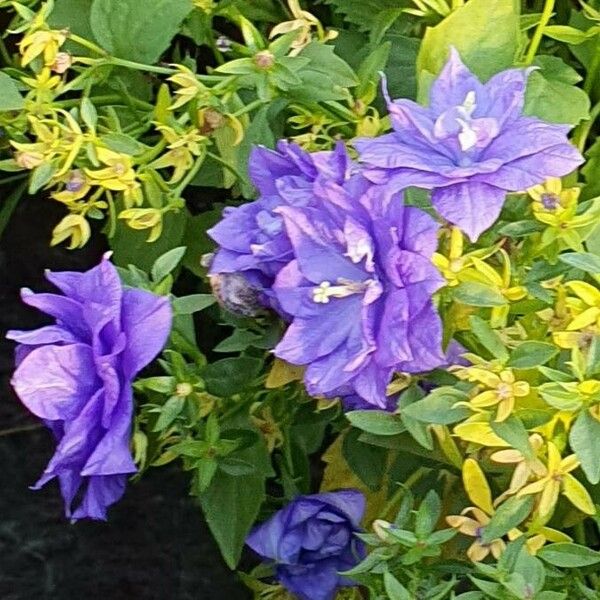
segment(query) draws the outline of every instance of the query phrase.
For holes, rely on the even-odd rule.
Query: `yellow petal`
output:
[[[594,504],[586,488],[576,478],[569,474],[568,474],[563,477],[562,486],[563,493],[570,501],[574,506],[583,512],[590,515],[594,515],[596,512]]]
[[[501,450],[494,453],[490,457],[493,461],[504,464],[511,464],[520,462],[524,460],[523,455],[519,451],[512,449],[506,450]]]
[[[544,535],[547,540],[553,542],[571,542],[572,538],[566,534],[553,528],[545,527],[540,528],[540,534]]]
[[[510,416],[513,411],[515,400],[514,402],[514,397],[503,399],[498,405],[497,412],[495,422],[502,422],[506,420]]]
[[[479,465],[474,459],[469,458],[464,461],[462,472],[464,488],[468,496],[472,502],[490,516],[494,512],[491,492],[484,474]]]
[[[559,450],[553,442],[548,442],[547,446],[548,450],[548,459],[547,463],[548,467],[548,471],[552,474],[558,472],[560,466],[561,460],[561,456]]]
[[[549,517],[553,512],[557,502],[560,489],[560,483],[554,479],[549,479],[547,483],[542,491],[538,508],[538,511],[542,519]]]
[[[488,390],[478,394],[470,400],[469,404],[475,407],[486,407],[496,405],[499,401],[499,397],[496,391],[492,390]]]
[[[579,281],[570,281],[564,285],[571,290],[589,306],[600,306],[600,291],[593,286],[585,282]]]
[[[455,515],[451,515],[446,518],[447,523],[452,527],[458,530],[459,532],[472,537],[476,537],[482,525],[475,520],[468,517]]]
[[[513,394],[517,397],[523,397],[528,395],[530,391],[530,386],[528,382],[523,381],[519,381],[514,384],[513,389]]]
[[[470,560],[474,562],[479,562],[486,558],[490,551],[490,546],[484,546],[478,542],[474,542],[467,551],[467,555]]]
[[[595,323],[600,315],[600,308],[596,307],[590,307],[580,314],[578,315],[568,324],[567,329],[570,331],[574,331],[583,329]]]
[[[561,473],[568,473],[578,467],[580,463],[575,454],[572,454],[561,461],[559,469]]]
[[[493,432],[489,423],[485,422],[466,422],[455,426],[453,431],[455,435],[464,441],[476,443],[488,447],[509,447],[508,443]]]

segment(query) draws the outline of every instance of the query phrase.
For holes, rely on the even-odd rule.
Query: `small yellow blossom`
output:
[[[150,233],[147,242],[154,242],[159,238],[162,232],[163,220],[163,210],[152,208],[131,208],[121,212],[117,218],[126,220],[128,226],[136,230],[143,230],[150,229]]]
[[[81,170],[76,169],[62,177],[59,181],[65,184],[61,191],[56,191],[51,194],[54,199],[69,206],[73,206],[88,195],[91,189],[90,182]]]
[[[284,441],[284,436],[278,423],[274,418],[270,407],[261,407],[261,403],[256,403],[251,409],[251,420],[261,433],[266,441],[269,452],[272,453],[275,448],[281,447]]]
[[[96,153],[99,161],[107,167],[100,169],[85,169],[85,173],[92,183],[108,190],[115,191],[128,191],[136,182],[136,174],[133,168],[133,163],[132,158],[128,155],[120,153],[101,147],[96,147]]]
[[[456,375],[461,379],[482,384],[486,389],[476,394],[468,403],[469,407],[476,411],[493,406],[497,406],[496,421],[501,422],[510,416],[514,408],[516,398],[525,397],[530,393],[530,385],[524,381],[516,381],[513,371],[507,368],[498,374],[476,367],[465,367],[456,370]]]
[[[322,42],[326,42],[334,39],[338,36],[338,32],[331,30],[326,32],[318,19],[311,13],[302,9],[298,0],[288,0],[288,5],[294,19],[276,25],[271,31],[269,37],[271,38],[298,30],[298,36],[292,44],[291,56],[297,55],[305,47],[312,41],[312,36],[313,30],[316,32],[318,40]]]
[[[522,488],[532,476],[543,477],[546,473],[546,468],[537,455],[544,444],[543,438],[539,434],[535,433],[529,437],[529,442],[532,449],[532,456],[528,458],[519,451],[515,449],[506,449],[500,450],[492,454],[490,458],[495,462],[502,464],[514,465],[515,467],[509,488],[497,501],[501,501],[505,496],[514,494]]]
[[[54,246],[70,238],[69,249],[82,248],[87,242],[91,235],[91,229],[89,224],[85,218],[79,214],[69,214],[60,221],[58,225],[54,228],[52,236],[51,245]]]
[[[207,139],[196,129],[192,129],[185,133],[178,133],[172,128],[165,125],[158,125],[157,128],[162,134],[168,144],[168,151],[153,162],[151,166],[156,169],[168,168],[172,167],[174,170],[170,183],[174,183],[181,180],[194,164],[194,158],[198,156],[202,153],[204,147],[203,142]]]
[[[529,189],[528,192],[533,201],[532,206],[535,218],[540,221],[548,225],[555,226],[560,226],[564,219],[575,215],[580,188],[570,188],[563,191],[561,179],[557,178],[549,178],[544,184],[535,186]]]
[[[491,492],[484,474],[476,461],[469,457],[463,464],[463,485],[468,496],[475,506],[466,507],[459,515],[450,515],[445,518],[449,525],[465,535],[476,538],[467,551],[467,556],[474,562],[482,561],[491,553],[497,560],[506,547],[503,540],[497,539],[487,543],[482,543],[482,536],[486,525],[488,525],[494,512]]]
[[[553,442],[548,442],[547,447],[548,458],[547,456],[546,474],[537,481],[524,487],[518,492],[518,496],[537,495],[539,503],[537,509],[540,519],[545,521],[549,520],[553,513],[559,497],[561,493],[568,498],[573,505],[584,513],[592,515],[596,513],[593,501],[585,487],[570,473],[578,467],[580,463],[574,453],[562,459],[558,449]]]
[[[167,79],[178,87],[174,93],[177,97],[176,101],[170,106],[170,110],[174,111],[197,98],[207,101],[211,99],[211,93],[210,89],[200,82],[195,74],[189,69],[181,65],[173,65],[179,72]]]
[[[55,63],[61,47],[67,39],[67,35],[65,31],[39,30],[28,34],[23,38],[19,44],[19,49],[22,56],[21,64],[24,68],[39,56],[43,56],[44,65],[50,67]]]

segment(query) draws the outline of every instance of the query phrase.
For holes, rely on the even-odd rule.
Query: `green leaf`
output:
[[[90,19],[92,30],[97,41],[110,53],[120,58],[154,65],[169,46],[173,37],[177,34],[183,21],[193,8],[192,0],[154,0],[147,2],[136,0],[94,0],[92,7]]]
[[[369,488],[375,491],[380,488],[386,471],[388,450],[384,448],[375,446],[362,442],[358,439],[361,434],[360,430],[356,429],[350,429],[344,437],[342,445],[342,455],[350,468]]]
[[[384,585],[388,600],[411,600],[412,596],[405,586],[396,579],[396,577],[389,572],[385,572],[383,577],[384,579]]]
[[[595,564],[600,563],[600,553],[584,546],[572,543],[563,542],[551,544],[544,547],[538,552],[537,556],[552,565],[563,568],[572,568],[583,567]]]
[[[10,76],[5,73],[0,72],[0,112],[13,111],[17,111],[24,108],[24,101],[19,91],[16,83]]]
[[[145,271],[149,271],[156,260],[166,252],[181,245],[188,216],[186,209],[177,213],[169,212],[163,216],[163,233],[159,239],[151,243],[147,243],[148,232],[134,230],[127,226],[124,221],[118,219],[115,235],[108,240],[113,251],[113,260],[117,266],[125,266],[132,264]]]
[[[55,167],[49,162],[45,162],[32,170],[30,177],[29,188],[28,190],[31,195],[35,194],[47,184],[53,177],[56,171]]]
[[[594,485],[600,483],[600,422],[592,416],[589,410],[585,409],[578,416],[569,433],[569,442],[578,459],[581,463],[581,467],[590,482]]]
[[[214,304],[216,301],[215,297],[211,294],[193,294],[191,295],[185,296],[174,299],[172,304],[175,314],[186,315],[201,311]]]
[[[470,412],[468,408],[464,406],[454,406],[458,401],[467,401],[467,396],[461,391],[448,387],[442,387],[434,390],[425,398],[407,406],[403,409],[403,413],[417,420],[430,424],[451,424],[462,420],[469,416]]]
[[[528,432],[522,422],[518,417],[512,415],[501,422],[491,421],[490,424],[494,433],[507,442],[514,448],[523,454],[526,458],[531,459],[534,457],[533,451],[529,442],[529,437]]]
[[[307,69],[321,73],[331,78],[336,85],[343,87],[352,87],[358,84],[357,76],[354,71],[343,59],[336,55],[333,46],[320,43],[315,41],[306,46],[299,55],[300,57],[311,60]]]
[[[543,32],[546,36],[561,42],[574,45],[579,45],[594,37],[598,34],[598,31],[593,28],[588,31],[582,31],[573,27],[565,25],[548,25],[544,28]]]
[[[257,517],[261,506],[265,498],[265,478],[272,474],[268,452],[264,444],[260,442],[236,454],[236,458],[255,466],[255,471],[242,477],[225,473],[219,470],[213,479],[210,486],[200,497],[200,502],[210,529],[218,544],[224,559],[231,569],[235,569],[247,536]]]
[[[526,95],[524,113],[551,122],[575,125],[581,120],[589,118],[590,102],[589,96],[581,89],[574,85],[580,78],[577,72],[557,57],[547,56],[539,56],[534,63],[542,68],[530,74]]]
[[[456,300],[466,305],[482,307],[490,307],[503,306],[507,304],[506,299],[497,291],[481,283],[475,282],[464,282],[455,288],[454,292],[454,296]]]
[[[434,530],[441,513],[441,502],[439,497],[434,490],[430,490],[421,503],[415,517],[415,534],[420,539],[427,538]]]
[[[535,341],[527,341],[519,344],[511,354],[508,366],[518,369],[528,369],[540,366],[546,363],[559,353],[559,349],[551,343]]]
[[[159,417],[152,431],[161,431],[169,427],[181,412],[185,403],[185,398],[180,396],[171,396],[163,406]]]
[[[507,350],[498,333],[491,328],[487,321],[477,316],[471,316],[469,319],[471,330],[480,342],[494,357],[504,361],[508,359],[509,355]]]
[[[491,518],[489,523],[485,527],[480,541],[485,544],[489,544],[494,540],[502,537],[512,529],[520,524],[530,513],[534,503],[534,498],[530,496],[522,496],[524,497],[513,496],[501,504]]]
[[[346,416],[352,425],[361,430],[372,434],[384,436],[392,436],[404,432],[405,428],[398,416],[384,411],[374,410],[359,410],[346,413]]]
[[[255,342],[262,339],[262,336],[249,330],[237,329],[232,335],[221,342],[213,349],[216,352],[240,352],[245,350]]]
[[[417,71],[437,74],[448,59],[450,46],[456,47],[466,65],[481,78],[486,79],[505,68],[512,66],[520,44],[519,18],[520,14],[520,3],[513,0],[472,0],[453,12],[438,25],[427,29],[422,42],[417,62]]]
[[[563,262],[568,265],[582,270],[593,275],[600,275],[600,257],[587,252],[568,252],[566,253],[559,254],[558,258]]]
[[[151,271],[151,275],[154,282],[160,282],[168,275],[173,272],[181,261],[186,251],[186,246],[181,246],[172,249],[159,257],[152,266]]]
[[[262,360],[257,358],[241,356],[241,357],[222,359],[206,366],[202,374],[206,387],[207,391],[215,396],[224,397],[230,397],[248,387],[259,375],[262,365]]]

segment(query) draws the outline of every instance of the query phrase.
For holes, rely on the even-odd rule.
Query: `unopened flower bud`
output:
[[[69,249],[82,248],[87,242],[91,235],[91,229],[89,224],[85,218],[79,214],[69,214],[54,228],[52,236],[51,245],[52,247],[70,238]]]
[[[66,72],[70,68],[73,63],[73,60],[70,54],[65,52],[59,52],[56,56],[55,60],[51,67],[52,71],[58,74],[62,74]]]
[[[42,153],[36,152],[18,152],[15,156],[16,164],[22,168],[30,170],[35,168],[40,165],[44,162],[44,157]]]
[[[261,310],[260,295],[260,291],[253,287],[243,275],[236,273],[221,273],[210,276],[210,281],[213,293],[221,305],[232,313],[244,316],[254,316]]]
[[[267,70],[271,68],[275,63],[275,56],[269,51],[265,50],[257,53],[254,57],[254,61],[257,67],[262,70]]]
[[[223,126],[226,122],[225,116],[216,110],[211,108],[199,111],[200,133],[203,135],[209,135]]]
[[[373,523],[372,527],[374,532],[381,540],[385,542],[389,540],[389,536],[388,531],[392,528],[392,524],[387,521],[380,519],[376,519]]]
[[[86,183],[86,179],[81,170],[75,170],[71,172],[69,179],[65,185],[65,189],[69,192],[75,193],[80,191]]]
[[[185,382],[181,383],[178,383],[176,387],[175,394],[180,397],[186,397],[188,396],[192,393],[193,389],[192,384]]]

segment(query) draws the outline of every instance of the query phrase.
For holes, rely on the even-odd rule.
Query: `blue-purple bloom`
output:
[[[250,178],[260,193],[258,200],[236,207],[225,208],[222,220],[207,233],[220,245],[209,270],[212,275],[224,273],[243,273],[251,285],[268,292],[278,271],[292,259],[292,250],[281,216],[274,211],[279,206],[310,206],[319,201],[319,182],[330,179],[340,184],[346,179],[350,163],[342,144],[333,152],[307,153],[298,146],[281,140],[276,151],[261,147],[255,148],[250,156],[249,165]]]
[[[452,48],[449,60],[431,87],[428,108],[406,99],[387,101],[394,132],[374,139],[362,139],[355,143],[365,168],[365,176],[375,183],[385,185],[394,190],[414,186],[433,189],[432,202],[438,213],[450,222],[459,226],[473,241],[498,218],[507,192],[523,191],[551,177],[561,177],[571,172],[583,162],[582,154],[566,139],[570,126],[547,123],[537,118],[522,115],[527,79],[531,69],[512,69],[500,72],[483,85],[463,64],[457,51]]]
[[[263,558],[276,561],[276,576],[283,586],[302,600],[333,600],[338,587],[356,585],[338,573],[351,569],[365,557],[364,545],[354,534],[360,531],[360,524],[365,508],[365,497],[356,490],[340,490],[340,491],[297,497],[269,520],[256,528],[247,539],[247,544]]]
[[[350,179],[343,187],[329,182],[327,200],[318,207],[280,207],[277,211],[283,218],[295,258],[278,273],[273,289],[277,302],[292,321],[284,337],[274,350],[277,356],[293,364],[307,366],[304,380],[310,395],[357,395],[370,404],[383,408],[388,404],[386,389],[394,371],[414,373],[431,370],[446,362],[441,348],[442,326],[431,297],[445,283],[430,259],[437,246],[437,224],[429,215],[417,208],[404,206],[400,193],[387,195],[380,189],[362,185],[362,180]]]
[[[171,307],[168,299],[143,290],[123,288],[115,268],[106,255],[98,266],[84,273],[73,272],[47,273],[48,280],[61,290],[62,294],[23,292],[23,302],[56,318],[56,323],[33,331],[10,331],[6,337],[19,343],[16,354],[17,366],[12,381],[16,393],[28,409],[46,423],[57,440],[57,449],[34,489],[38,489],[54,478],[58,478],[65,505],[66,515],[74,520],[84,518],[105,519],[107,507],[119,500],[124,492],[127,475],[136,471],[130,450],[130,436],[133,407],[132,380],[163,348],[171,328]]]

